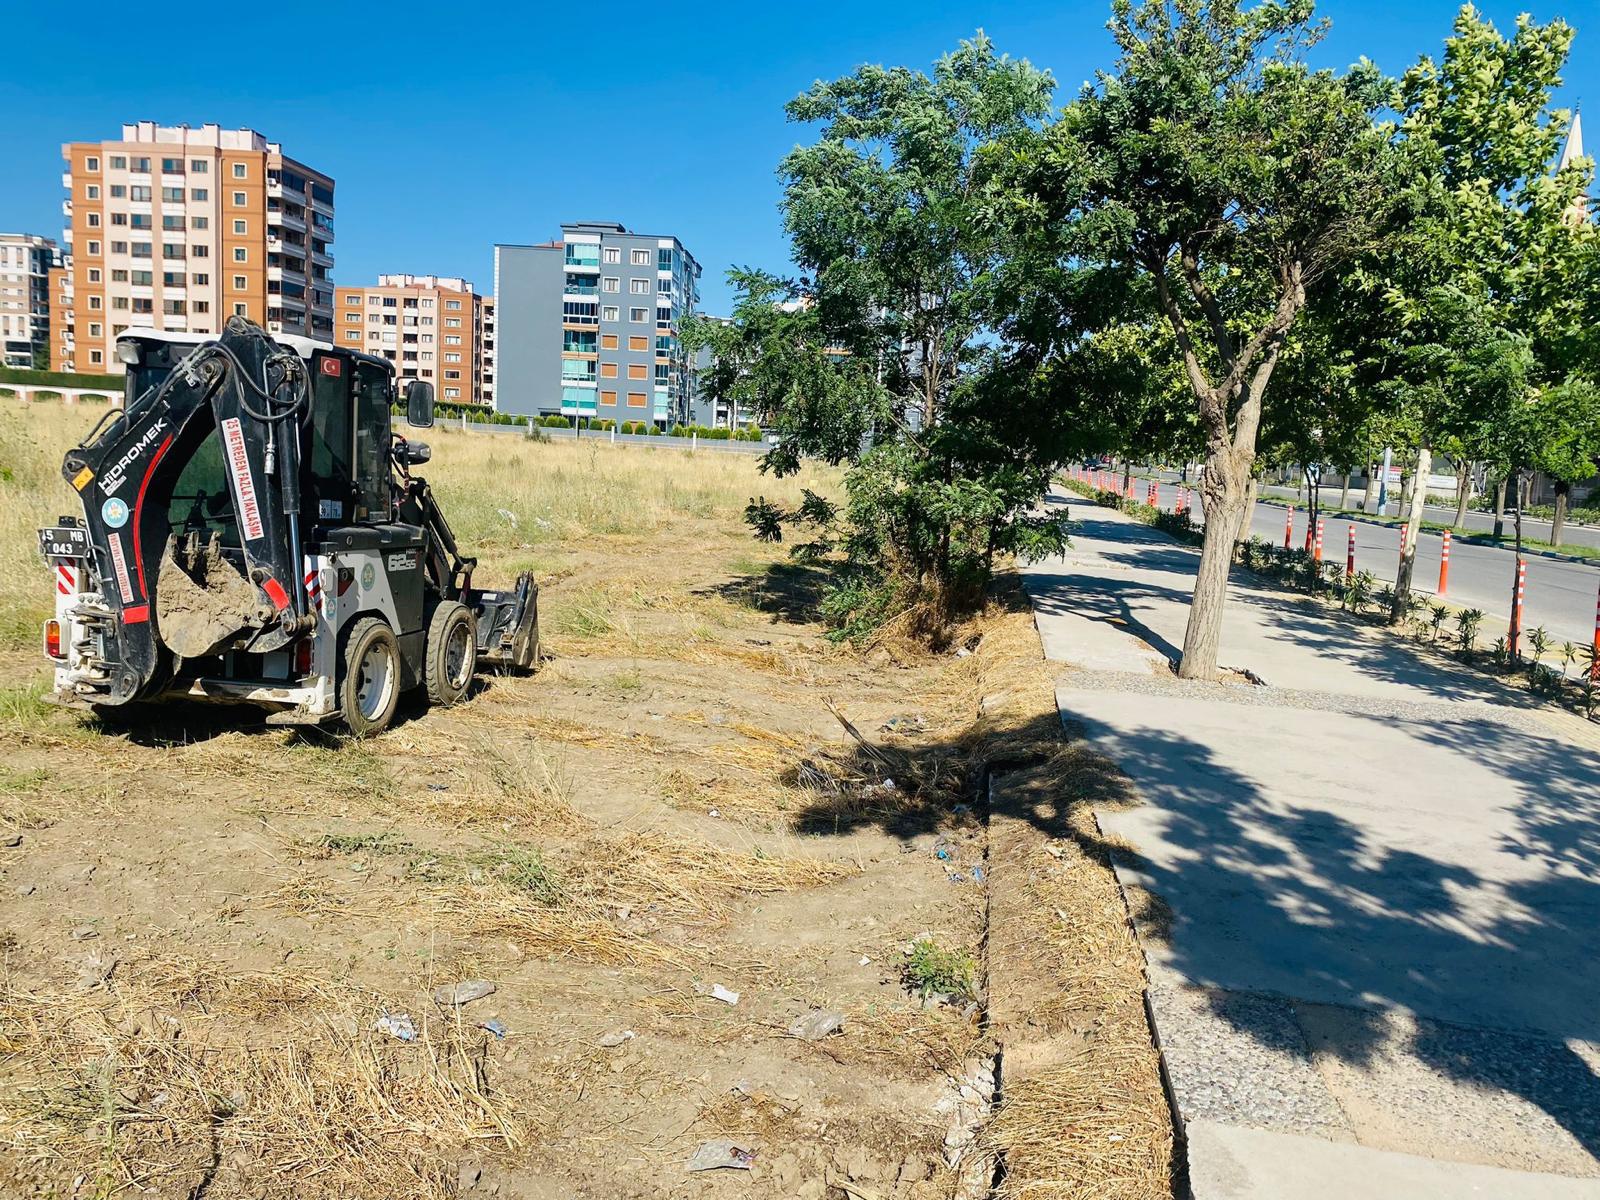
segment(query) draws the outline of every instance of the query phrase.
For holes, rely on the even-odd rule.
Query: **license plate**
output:
[[[83,559],[89,557],[89,544],[86,529],[77,527],[49,527],[38,530],[41,553],[47,557]]]

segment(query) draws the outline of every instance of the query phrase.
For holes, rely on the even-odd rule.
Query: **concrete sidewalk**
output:
[[[1514,691],[1280,592],[1237,584],[1231,591],[1221,658],[1266,686],[1180,682],[1166,667],[1181,645],[1197,552],[1077,497],[1058,497],[1081,523],[1067,555],[1026,572],[1047,655],[1064,666],[1057,690],[1061,715],[1127,772],[1144,804],[1100,818],[1119,845],[1119,870],[1147,950],[1153,1009],[1187,1140],[1191,1184],[1197,1197],[1600,1196],[1600,859],[1600,754],[1587,727],[1579,744]]]

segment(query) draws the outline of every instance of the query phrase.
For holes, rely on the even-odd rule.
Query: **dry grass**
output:
[[[402,1044],[370,1030],[380,1010],[375,998],[329,980],[286,972],[232,975],[187,959],[156,960],[121,966],[108,993],[9,983],[0,994],[7,1086],[0,1087],[0,1135],[18,1159],[52,1178],[85,1177],[82,1194],[109,1195],[149,1188],[162,1195],[234,1194],[247,1179],[250,1196],[299,1197],[312,1179],[320,1194],[449,1197],[455,1182],[447,1154],[464,1143],[516,1147],[528,1138],[541,1111],[531,1097],[490,1085],[495,1052],[482,1033],[450,1022],[420,1020],[418,1041]]]

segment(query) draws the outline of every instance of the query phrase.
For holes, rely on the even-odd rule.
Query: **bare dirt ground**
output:
[[[984,766],[1007,736],[1011,763],[1038,762],[1054,741],[1052,700],[1028,614],[1002,606],[968,632],[972,653],[934,657],[837,649],[807,619],[818,575],[752,543],[729,511],[660,532],[564,538],[539,546],[547,661],[533,677],[493,677],[452,711],[416,712],[369,744],[266,729],[246,711],[167,707],[113,729],[40,704],[40,660],[14,647],[0,662],[0,1196],[211,1197],[941,1197],[1004,1194],[1035,1196],[1164,1196],[1170,1139],[1147,1033],[1136,1026],[1140,973],[1114,885],[1067,792],[1050,796],[1060,826],[1029,817],[1018,876],[1052,889],[1037,939],[1018,915],[1009,940],[1027,942],[1035,1010],[1054,988],[1091,980],[1030,1033],[1072,1038],[1012,1121],[985,1130],[996,1037],[985,1016],[991,863]],[[750,1154],[751,1169],[687,1170],[696,1149],[723,1138]],[[842,1029],[816,1041],[790,1033],[794,1021],[820,1008],[842,1014]],[[495,991],[461,1006],[438,1002],[436,990],[482,979]]]

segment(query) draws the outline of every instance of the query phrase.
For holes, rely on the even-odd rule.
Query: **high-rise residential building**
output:
[[[497,411],[527,415],[559,414],[668,425],[691,420],[695,374],[679,339],[682,320],[695,310],[701,267],[677,238],[633,233],[616,222],[563,223],[561,239],[533,246],[497,245],[495,254],[496,350],[494,401]]]
[[[59,264],[59,254],[54,240],[37,234],[0,234],[0,348],[3,352],[3,365],[10,367],[48,369],[50,362],[50,305],[49,280],[51,269]]]
[[[429,275],[382,274],[375,286],[336,288],[336,343],[389,359],[402,380],[418,379],[433,383],[438,399],[463,403],[488,403],[484,395],[485,325],[484,308],[493,302],[475,292],[472,282],[460,278]]]
[[[280,145],[249,129],[225,130],[215,125],[167,127],[141,122],[123,126],[121,139],[64,144],[67,229],[63,232],[70,258],[70,282],[61,289],[63,325],[72,327],[74,369],[91,373],[121,371],[112,346],[117,334],[131,325],[201,333],[218,333],[230,315],[242,314],[273,332],[333,339],[333,179],[284,155]]]
[[[478,395],[481,402],[493,408],[494,402],[496,352],[496,316],[495,301],[493,297],[484,297],[481,306],[482,318],[479,363]]]

